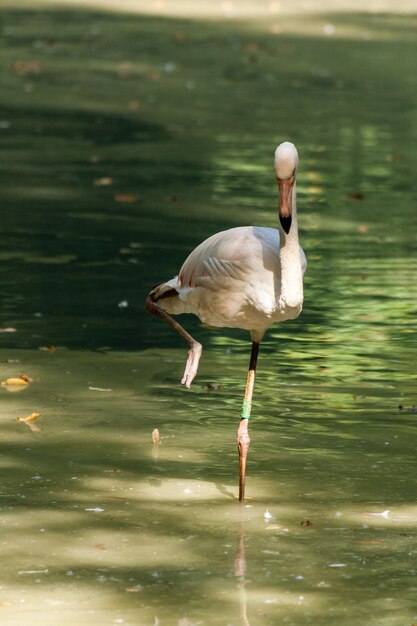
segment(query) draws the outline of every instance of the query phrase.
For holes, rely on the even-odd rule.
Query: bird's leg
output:
[[[149,312],[159,317],[164,321],[183,338],[190,347],[183,377],[181,381],[187,388],[190,388],[192,382],[197,373],[199,361],[202,353],[202,345],[193,338],[182,326],[160,307],[154,299],[153,299],[152,292],[146,297],[146,307]],[[177,293],[173,288],[172,293],[167,292],[161,296],[170,297]]]
[[[248,424],[250,416],[255,376],[259,346],[259,342],[252,342],[252,348],[248,374],[241,415],[241,420],[239,426],[237,439],[239,455],[239,501],[244,502],[245,490],[246,462],[250,441],[248,429]]]

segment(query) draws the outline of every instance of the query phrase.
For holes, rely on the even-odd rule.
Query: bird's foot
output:
[[[185,369],[183,377],[181,382],[186,388],[190,388],[191,384],[197,373],[198,369],[199,362],[202,352],[202,345],[198,342],[195,341],[191,346],[189,351]]]
[[[239,455],[239,498],[240,502],[244,502],[245,490],[246,464],[250,442],[250,439],[248,429],[248,419],[241,419],[238,430],[238,435],[237,440]]]

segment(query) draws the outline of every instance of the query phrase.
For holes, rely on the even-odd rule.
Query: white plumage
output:
[[[300,246],[288,247],[289,261],[281,263],[279,231],[273,228],[249,226],[229,229],[215,234],[196,247],[184,262],[177,277],[158,287],[157,296],[174,288],[177,295],[160,300],[160,306],[170,314],[193,313],[203,322],[213,326],[247,329],[259,341],[272,323],[295,318],[301,311],[303,299],[302,278],[306,264],[305,256]],[[282,276],[283,269],[289,272],[290,276]],[[282,290],[283,284],[289,286],[286,292]]]

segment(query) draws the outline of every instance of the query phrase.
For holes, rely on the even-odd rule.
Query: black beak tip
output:
[[[280,216],[280,222],[283,229],[286,234],[288,235],[291,227],[291,223],[292,221],[291,216],[286,217]]]

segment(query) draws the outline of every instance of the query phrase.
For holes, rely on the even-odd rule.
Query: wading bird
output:
[[[244,501],[246,464],[250,440],[248,429],[259,346],[266,331],[273,323],[295,318],[301,312],[303,301],[303,276],[306,266],[306,258],[299,244],[296,202],[296,174],[298,162],[298,154],[294,144],[285,141],[276,148],[274,164],[279,193],[279,229],[251,226],[233,228],[213,235],[196,247],[185,261],[176,277],[153,288],[145,300],[148,311],[161,318],[182,337],[189,346],[188,358],[181,383],[189,388],[196,374],[203,347],[169,314],[194,313],[203,322],[211,326],[240,328],[250,331],[252,343],[250,362],[237,437],[240,473],[239,478],[239,501]]]

